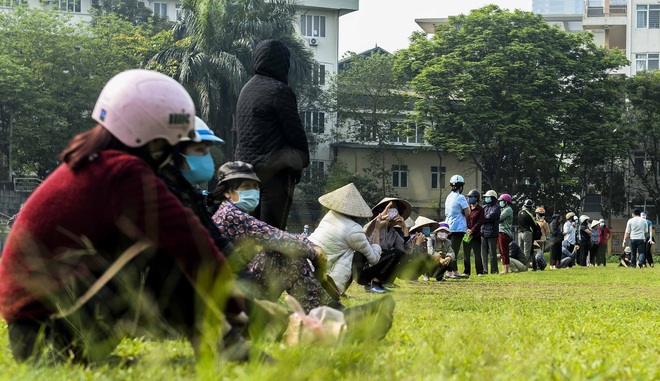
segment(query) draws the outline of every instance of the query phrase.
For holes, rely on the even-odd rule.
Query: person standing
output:
[[[467,230],[467,218],[470,213],[468,202],[465,197],[461,194],[464,188],[464,178],[459,175],[454,175],[450,178],[451,192],[447,197],[445,203],[445,220],[449,226],[451,231],[450,238],[452,249],[454,253],[458,253],[459,249]],[[459,271],[455,260],[451,262],[449,270],[456,275]]]
[[[641,217],[646,220],[647,224],[647,229],[645,239],[646,239],[645,246],[645,253],[646,261],[652,269],[654,266],[652,255],[652,251],[654,242],[653,237],[653,230],[652,221],[647,218],[647,214],[645,212],[641,212]]]
[[[551,264],[550,269],[554,269],[558,268],[562,258],[562,242],[564,237],[562,232],[561,215],[559,214],[555,214],[552,216],[552,220],[549,227],[551,232],[550,251]]]
[[[576,244],[576,223],[577,217],[574,212],[570,212],[566,214],[566,221],[563,226],[562,231],[564,235],[564,240],[568,242],[569,247],[568,248],[569,252],[573,252],[573,248]]]
[[[599,222],[595,220],[593,220],[590,225],[591,237],[591,245],[589,251],[589,261],[588,266],[597,266],[597,254],[599,246],[599,232],[598,228]]]
[[[501,212],[500,208],[497,204],[497,193],[493,190],[488,190],[484,196],[484,223],[482,227],[482,235],[481,256],[485,274],[488,268],[487,264],[490,257],[490,273],[495,274],[499,273],[497,261],[497,246],[499,231],[499,224]],[[508,274],[508,265],[503,265],[503,273]]]
[[[628,238],[630,238],[631,258],[631,265],[634,266],[641,267],[645,262],[644,252],[645,248],[645,234],[647,227],[646,221],[642,218],[638,209],[633,209],[632,216],[627,222],[624,237],[624,245]],[[639,260],[637,255],[639,252]]]
[[[530,199],[526,199],[521,210],[518,214],[518,222],[519,230],[518,243],[522,250],[522,254],[527,258],[527,263],[531,262],[534,272],[537,268],[535,259],[533,255],[533,229],[532,225],[536,223],[532,213],[533,209],[533,201]]]
[[[513,213],[511,206],[512,199],[509,194],[504,193],[499,196],[498,203],[501,211],[500,214],[500,218],[498,238],[498,247],[504,271],[508,271],[510,264],[510,245],[513,239],[512,229]]]
[[[542,206],[535,209],[535,215],[536,221],[541,230],[541,238],[536,241],[541,249],[542,253],[546,251],[546,242],[550,234],[550,230],[549,225],[545,219],[545,210]]]
[[[241,90],[236,108],[235,128],[237,136],[236,148],[234,154],[236,161],[246,162],[252,165],[256,174],[262,180],[259,206],[250,214],[262,221],[281,230],[285,230],[296,184],[301,180],[303,170],[310,162],[308,143],[304,127],[299,117],[296,96],[288,84],[288,77],[290,54],[289,50],[282,42],[275,40],[265,40],[257,45],[254,55],[255,74]]]
[[[484,268],[481,256],[481,241],[482,243],[481,231],[484,219],[484,209],[479,205],[480,195],[477,189],[472,189],[467,193],[470,213],[467,217],[467,229],[466,234],[469,240],[464,242],[463,246],[464,250],[464,274],[469,276],[471,273],[471,265],[470,261],[471,253],[474,252],[475,260],[475,269],[478,276],[484,273]]]
[[[604,219],[600,219],[598,226],[598,249],[596,263],[600,266],[606,266],[606,256],[608,248],[608,244],[611,237],[611,230],[607,227]]]
[[[587,215],[581,215],[579,218],[579,225],[577,229],[577,234],[579,238],[579,247],[578,258],[577,262],[579,266],[586,267],[587,263],[587,258],[589,254],[589,249],[591,245],[591,231],[589,227],[589,223],[590,219]]]

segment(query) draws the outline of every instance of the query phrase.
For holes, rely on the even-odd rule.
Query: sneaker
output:
[[[486,275],[486,274],[479,273],[478,275],[477,273],[477,276],[482,277]]]
[[[427,282],[429,281],[429,279],[428,275],[424,275],[423,278],[424,281]]]
[[[445,278],[450,279],[458,279],[460,278],[452,273],[449,273],[445,275]]]
[[[454,275],[459,279],[465,279],[469,278],[470,275],[468,274],[463,274],[459,273]]]
[[[383,289],[376,285],[372,285],[374,286],[365,286],[365,291],[368,293],[374,293],[383,294],[387,292],[385,289]]]

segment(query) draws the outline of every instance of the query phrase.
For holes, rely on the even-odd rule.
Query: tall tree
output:
[[[311,53],[295,30],[296,9],[294,0],[235,0],[184,0],[182,7],[182,20],[175,25],[174,32],[177,41],[175,45],[154,55],[152,61],[175,73],[181,83],[188,88],[195,101],[200,116],[226,143],[223,148],[225,160],[230,160],[234,142],[232,130],[233,115],[240,90],[254,72],[252,58],[253,50],[259,42],[266,39],[278,39],[286,44],[291,52],[290,86],[299,90],[302,84],[310,82],[314,61]]]
[[[438,25],[432,39],[420,33],[413,34],[409,48],[399,52],[395,72],[407,80],[416,95],[415,109],[419,116],[432,121],[432,130],[427,134],[431,144],[472,159],[482,173],[487,186],[498,191],[543,201],[557,209],[576,206],[578,199],[571,196],[580,190],[568,163],[586,150],[597,149],[596,145],[585,147],[592,141],[583,136],[600,136],[611,126],[585,120],[584,115],[614,115],[622,98],[601,97],[612,84],[608,76],[609,71],[628,63],[621,52],[597,47],[588,33],[569,34],[543,21],[540,15],[521,11],[510,12],[491,5],[474,11],[468,15],[450,17],[447,24]]]
[[[403,120],[407,97],[402,88],[394,79],[393,71],[394,56],[388,53],[378,51],[368,55],[359,55],[352,53],[343,59],[342,69],[331,79],[328,91],[324,94],[327,108],[337,112],[338,118],[337,139],[361,142],[374,146],[369,155],[369,168],[365,171],[376,180],[380,187],[381,198],[392,194],[390,159],[396,156],[396,151],[392,144],[398,134],[405,135],[407,131],[405,125],[400,125]]]
[[[168,43],[167,33],[152,39],[142,34],[143,30],[113,16],[101,18],[94,26],[84,23],[77,25],[70,22],[70,17],[61,12],[32,8],[19,7],[9,12],[0,13],[0,61],[2,65],[0,80],[0,103],[2,107],[3,128],[8,120],[12,131],[12,161],[17,174],[35,174],[42,178],[52,171],[59,163],[56,157],[74,135],[89,128],[94,122],[89,118],[95,101],[104,83],[117,72],[131,68],[139,67],[148,55],[156,53],[151,49],[159,49],[159,43]]]
[[[634,177],[628,179],[634,193],[639,193],[638,200],[642,201],[648,196],[653,201],[656,211],[660,209],[660,71],[640,73],[627,79],[626,87],[629,104],[625,118],[625,127],[630,136],[628,140],[631,144],[631,165]]]

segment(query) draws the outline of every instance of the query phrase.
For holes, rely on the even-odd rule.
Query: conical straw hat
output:
[[[415,225],[415,221],[410,217],[408,217],[405,221],[406,227],[408,227],[410,229]]]
[[[368,205],[364,200],[359,192],[352,182],[349,184],[331,192],[323,195],[317,199],[320,204],[329,209],[349,216],[358,217],[372,217],[372,212]]]
[[[421,230],[422,228],[426,226],[430,227],[430,230],[433,231],[439,227],[439,223],[423,216],[419,216],[415,221],[415,222],[414,226],[409,230],[412,232]]]
[[[383,211],[387,205],[390,201],[394,201],[397,207],[398,212],[404,219],[404,220],[408,218],[412,212],[412,205],[407,201],[400,198],[386,197],[373,207],[372,210],[373,214],[371,215],[374,217]]]

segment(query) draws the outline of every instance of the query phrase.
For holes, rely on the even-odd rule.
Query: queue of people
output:
[[[412,204],[399,197],[386,197],[371,208],[352,183],[321,196],[318,200],[328,211],[312,234],[309,227],[300,235],[285,231],[294,189],[310,159],[304,129],[298,115],[295,95],[287,83],[289,52],[283,43],[268,39],[257,46],[254,57],[255,76],[242,88],[237,107],[238,141],[234,161],[223,163],[217,171],[209,148],[223,142],[196,114],[194,102],[183,86],[164,74],[147,70],[127,70],[110,79],[102,89],[91,116],[97,125],[75,137],[59,156],[62,163],[33,193],[14,222],[0,260],[0,313],[8,325],[9,341],[14,358],[19,361],[44,358],[83,364],[105,359],[122,339],[144,329],[158,335],[181,335],[189,341],[196,355],[219,354],[230,360],[268,359],[267,354],[253,354],[249,342],[260,331],[254,328],[259,322],[276,325],[289,318],[277,308],[269,308],[284,292],[296,298],[305,312],[324,306],[344,311],[348,336],[359,340],[382,339],[391,327],[395,305],[391,296],[383,295],[369,303],[348,308],[341,301],[353,281],[370,294],[386,294],[397,287],[395,279],[444,281],[471,277],[473,257],[477,276],[545,269],[545,244],[551,245],[551,269],[601,261],[605,252],[598,248],[612,234],[601,219],[597,226],[586,216],[567,214],[565,225],[558,214],[547,224],[544,210],[527,199],[517,216],[518,240],[514,242],[512,196],[489,190],[482,195],[476,188],[463,195],[465,180],[460,174],[450,177],[451,193],[446,197],[444,221],[435,221],[423,215],[411,220]],[[628,265],[646,265],[646,244],[652,244],[650,226],[636,210],[625,231],[631,247]],[[200,189],[215,175],[218,184],[209,195]],[[463,272],[459,272],[457,255],[463,247]]]

